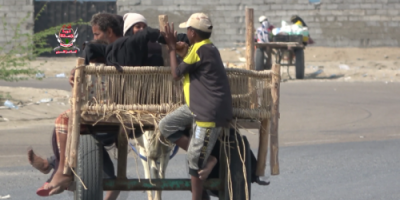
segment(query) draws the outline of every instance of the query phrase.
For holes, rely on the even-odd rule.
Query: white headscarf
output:
[[[125,37],[125,35],[129,28],[130,28],[134,25],[140,22],[141,22],[147,25],[147,21],[143,15],[136,13],[126,13],[123,18],[124,22],[124,30],[123,34]]]

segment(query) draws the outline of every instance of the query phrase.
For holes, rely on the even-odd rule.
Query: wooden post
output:
[[[251,8],[246,8],[246,15],[245,13],[246,21],[246,69],[249,70],[253,70],[255,69],[254,54],[254,47],[255,49],[254,40],[254,10]]]
[[[68,160],[70,156],[70,152],[71,148],[70,149],[71,144],[72,132],[72,117],[71,119],[72,114],[70,112],[70,119],[68,121],[68,131],[65,154],[65,162],[64,167],[63,174],[70,175],[71,175],[71,171],[69,167],[68,166]]]
[[[117,179],[120,180],[127,179],[126,173],[127,171],[127,167],[128,143],[127,136],[121,124],[120,126],[118,136],[118,156],[117,175]]]
[[[82,99],[81,98],[82,93],[81,91],[81,87],[83,80],[84,75],[83,71],[84,67],[84,58],[78,58],[76,68],[74,80],[73,94],[72,101],[72,106],[71,115],[69,120],[72,120],[72,129],[71,138],[70,153],[68,158],[68,162],[65,163],[71,167],[76,167],[77,154],[79,141],[80,131],[80,117],[81,113],[80,108]]]
[[[164,66],[170,66],[170,58],[168,53],[168,49],[167,45],[162,45],[162,54],[164,62]],[[159,15],[159,24],[161,32],[165,32],[165,25],[167,24],[168,20],[168,16],[166,15]]]
[[[264,176],[265,174],[265,169],[267,161],[267,156],[269,143],[270,129],[270,119],[264,119],[261,123],[260,129],[259,132],[259,145],[257,158],[257,162],[256,175],[260,177]]]
[[[255,46],[254,41],[254,9],[250,8],[246,8],[246,14],[245,12],[246,20],[246,69],[249,70],[255,70],[254,51]],[[258,100],[257,93],[254,86],[255,83],[252,80],[252,78],[249,78],[249,91],[251,100],[250,101],[250,107],[252,108],[256,108],[258,103]]]
[[[279,149],[278,138],[278,132],[280,114],[279,111],[280,87],[280,71],[281,66],[278,64],[274,64],[272,67],[273,76],[272,77],[272,86],[271,90],[272,100],[272,107],[271,128],[271,142],[270,146],[271,150],[270,162],[271,170],[271,175],[278,175],[279,173],[279,168],[278,153]]]

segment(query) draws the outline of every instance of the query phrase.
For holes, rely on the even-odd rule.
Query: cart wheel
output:
[[[76,189],[74,195],[74,200],[102,200],[103,198],[103,152],[101,144],[97,140],[93,135],[81,135],[80,138],[78,155],[77,156],[77,175],[80,177],[87,188],[86,191],[79,179],[75,178],[76,185]]]
[[[296,49],[295,52],[296,62],[295,60],[296,75],[296,79],[303,79],[304,77],[305,70],[304,57],[304,49]]]
[[[265,61],[264,50],[260,48],[257,48],[255,54],[255,69],[258,71],[264,70],[265,68]]]

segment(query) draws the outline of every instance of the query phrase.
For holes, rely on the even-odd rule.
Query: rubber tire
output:
[[[304,79],[305,71],[304,54],[304,49],[295,49],[294,54],[295,52],[296,63],[295,61],[296,75],[296,79]]]
[[[265,60],[264,51],[262,49],[258,48],[256,48],[255,57],[255,70],[260,71],[265,69],[265,63],[266,65]]]
[[[88,190],[85,190],[79,179],[75,178],[76,188],[74,194],[74,200],[103,200],[103,151],[101,143],[96,139],[94,135],[81,135],[80,138],[78,155],[77,156],[77,167],[76,172],[86,186]]]

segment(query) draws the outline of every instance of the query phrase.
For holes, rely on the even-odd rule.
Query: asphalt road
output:
[[[372,199],[396,200],[400,199],[400,145],[400,83],[350,83],[328,82],[290,82],[281,84],[281,116],[279,129],[280,143],[279,159],[281,175],[271,177],[271,185],[266,187],[252,185],[252,199],[298,199],[302,200],[325,199],[363,200]],[[6,130],[0,129],[0,196],[10,194],[12,199],[43,199],[35,195],[35,190],[47,179],[47,175],[43,175],[31,168],[26,161],[25,152],[27,147],[31,146],[43,156],[50,155],[50,142],[51,124],[38,124],[18,129]],[[186,176],[185,154],[178,154],[170,163],[167,170],[167,178]],[[33,86],[41,87],[45,84],[48,88],[69,89],[65,79],[52,79],[35,85],[30,82],[13,83],[12,86]],[[165,200],[182,199],[190,199],[190,192],[164,192],[163,196]],[[121,200],[130,199],[146,199],[146,194],[142,192],[130,192],[121,194]],[[252,148],[256,151],[258,143],[254,130],[242,132],[249,137]],[[131,157],[127,165],[131,166],[128,173],[130,177],[136,177],[136,163]],[[51,198],[53,199],[72,199],[72,193],[65,193]],[[139,175],[143,173],[139,162]]]

